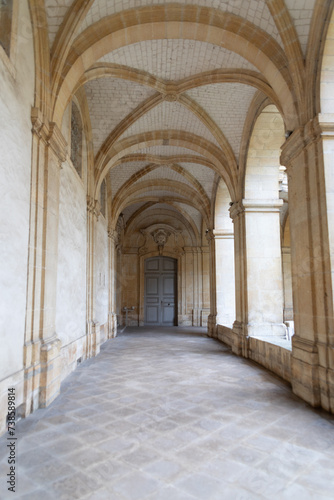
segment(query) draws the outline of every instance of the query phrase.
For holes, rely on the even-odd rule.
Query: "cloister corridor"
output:
[[[304,499],[323,500],[333,498],[334,416],[322,410],[314,409],[293,394],[289,385],[252,361],[234,355],[228,347],[207,336],[204,328],[169,327],[152,329],[129,327],[117,337],[103,344],[99,355],[83,362],[62,384],[61,393],[49,407],[38,410],[17,424],[18,474],[16,494],[7,493],[7,498],[37,500],[62,499],[155,500]],[[1,479],[6,466],[6,435],[0,439]]]

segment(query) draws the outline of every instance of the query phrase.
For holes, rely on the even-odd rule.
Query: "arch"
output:
[[[107,173],[121,158],[137,150],[157,145],[171,145],[184,147],[194,151],[205,157],[210,161],[216,172],[223,177],[228,186],[230,191],[234,193],[235,180],[233,180],[233,175],[230,171],[226,162],[223,151],[213,144],[196,135],[176,130],[162,130],[146,133],[138,134],[118,142],[105,155],[104,163],[97,165],[96,185],[95,189],[97,193],[100,185],[100,184]],[[237,173],[234,173],[235,178]]]
[[[33,32],[35,63],[35,99],[34,106],[41,111],[43,117],[47,118],[51,121],[52,110],[50,95],[50,77],[51,73],[50,66],[50,58],[48,32],[48,25],[45,8],[41,3],[40,0],[30,0],[29,7]],[[61,128],[62,117],[61,117],[57,124]],[[64,113],[66,106],[65,106],[62,111]]]
[[[275,104],[280,109],[280,103],[273,89],[268,83],[266,79],[260,73],[250,70],[236,68],[230,69],[216,69],[188,77],[176,82],[164,81],[145,71],[137,69],[132,69],[127,66],[110,63],[103,62],[94,64],[86,70],[77,82],[72,93],[76,93],[78,89],[86,83],[95,79],[109,77],[122,79],[148,86],[156,90],[163,95],[176,95],[181,94],[196,87],[219,83],[242,83],[256,88],[267,95]]]
[[[171,5],[168,11],[168,19],[164,6],[143,7],[105,18],[85,30],[75,41],[62,70],[62,76],[58,81],[58,75],[54,75],[52,93],[54,97],[53,120],[58,123],[61,119],[62,112],[79,79],[86,70],[113,48],[117,48],[129,43],[135,43],[147,39],[149,32],[149,39],[160,39],[163,32],[169,38],[182,38],[186,37],[219,45],[223,44],[228,49],[234,51],[256,66],[263,74],[276,93],[281,104],[285,118],[293,131],[298,122],[295,103],[293,96],[293,87],[288,70],[288,62],[284,53],[279,45],[265,32],[237,16],[204,7]],[[99,38],[95,40],[98,32]]]
[[[150,189],[169,191],[171,192],[171,196],[164,197],[166,198],[188,204],[199,210],[207,224],[210,219],[210,206],[203,201],[196,191],[185,184],[181,186],[176,181],[166,180],[148,181],[143,181],[138,183],[122,192],[119,196],[116,197],[113,203],[112,212],[113,219],[117,220],[119,214],[130,201],[133,205],[135,202],[132,197],[136,197],[137,201],[140,194],[146,194],[146,196],[140,199],[142,201],[155,200],[155,196],[150,194]],[[180,196],[175,196],[175,193]]]
[[[165,97],[160,94],[155,94],[142,103],[129,113],[110,134],[105,140],[96,156],[96,161],[97,165],[103,163],[104,158],[108,151],[122,134],[132,125],[152,109],[163,101]],[[236,171],[237,167],[233,151],[225,136],[206,111],[188,96],[180,96],[177,100],[194,114],[205,126],[217,141],[224,152],[228,164],[229,164],[232,171]]]
[[[121,198],[123,193],[126,193],[127,189],[128,189],[137,182],[143,177],[154,170],[160,167],[162,165],[150,164],[142,169],[131,176],[120,188],[115,194],[114,203],[117,199]],[[208,207],[210,206],[210,201],[207,195],[202,186],[193,175],[188,172],[182,167],[179,165],[171,165],[170,168],[175,171],[179,173],[193,185],[198,193],[205,202]]]
[[[173,208],[177,208],[177,211],[165,209],[159,209],[159,215],[166,215],[175,218],[181,222],[185,227],[190,237],[191,241],[194,246],[200,244],[200,235],[196,226],[193,221],[189,215],[171,202],[166,202],[166,204]],[[127,222],[125,230],[125,235],[133,229],[134,225],[137,220],[144,212],[152,207],[158,203],[152,202],[147,202],[141,207],[131,216]]]
[[[284,321],[293,322],[293,298],[292,281],[291,258],[291,253],[290,230],[290,224],[289,213],[287,213],[283,230],[282,251],[282,262],[283,280],[284,302]]]
[[[267,105],[261,112],[255,122],[250,139],[247,154],[244,188],[244,199],[278,199],[280,153],[280,149],[285,140],[284,133],[284,125],[282,117],[274,105]]]
[[[280,209],[284,201],[279,198],[279,181],[280,147],[284,140],[284,126],[282,118],[274,104],[265,107],[257,117],[254,124],[249,143],[247,154],[244,187],[244,198],[239,205],[239,215],[233,209],[236,241],[236,294],[239,299],[237,305],[237,319],[249,336],[259,337],[274,336],[285,337],[285,327],[283,323],[283,293],[280,218]]]
[[[305,108],[304,114],[305,116],[303,123],[313,118],[318,113],[323,113],[321,105],[321,84],[326,78],[326,73],[324,63],[325,60],[329,61],[326,56],[327,49],[323,50],[327,40],[329,40],[334,36],[328,32],[332,32],[332,27],[334,6],[334,2],[324,2],[317,0],[315,4],[310,29],[306,61]],[[328,56],[334,55],[329,46]]]
[[[320,112],[323,114],[334,114],[334,13],[333,11],[328,26],[327,33],[324,45],[321,63],[320,82]],[[334,118],[329,120],[334,122]]]
[[[215,171],[216,171],[215,166],[211,161],[206,158],[202,156],[190,155],[192,154],[186,155],[182,154],[178,155],[162,156],[148,154],[135,153],[131,154],[125,155],[113,164],[113,167],[122,163],[142,161],[146,161],[153,164],[161,165],[165,165],[181,163],[193,163],[205,166]]]
[[[229,214],[229,209],[231,200],[229,192],[226,185],[222,179],[220,179],[217,188],[215,201],[214,220],[215,254],[215,260],[216,274],[215,278],[216,286],[216,295],[217,325],[222,325],[231,329],[235,319],[235,283],[234,260],[234,235],[233,224]]]

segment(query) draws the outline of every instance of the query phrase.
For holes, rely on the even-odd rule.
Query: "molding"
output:
[[[282,199],[277,198],[275,199],[259,199],[255,200],[251,199],[245,199],[232,203],[229,210],[231,219],[234,221],[240,214],[245,213],[279,213],[282,206],[283,206],[284,202]]]
[[[318,126],[320,130],[321,137],[324,139],[333,139],[334,137],[334,113],[328,113],[326,114],[319,114],[317,118],[318,124]]]
[[[215,240],[222,239],[234,239],[234,232],[233,230],[215,229],[213,231],[213,235],[215,239]]]
[[[299,349],[303,351],[305,351],[309,353],[318,353],[318,349],[317,344],[313,341],[299,337],[296,333],[292,338],[292,345],[293,349]]]
[[[243,199],[242,204],[244,208],[245,213],[252,212],[266,213],[279,212],[281,207],[283,206],[284,201],[278,198],[276,199],[260,199],[256,200],[248,199]]]

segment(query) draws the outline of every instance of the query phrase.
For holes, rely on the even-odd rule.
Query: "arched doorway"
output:
[[[166,326],[172,326],[176,325],[177,309],[177,260],[173,258],[160,256],[145,259],[145,325]]]

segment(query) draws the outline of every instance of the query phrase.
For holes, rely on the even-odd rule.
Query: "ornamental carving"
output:
[[[171,233],[162,228],[154,231],[151,234],[155,243],[158,245],[159,253],[161,255],[162,255],[163,249],[166,244]]]

